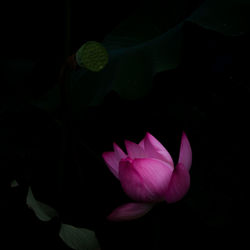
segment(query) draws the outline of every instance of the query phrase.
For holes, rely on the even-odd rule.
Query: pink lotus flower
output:
[[[189,189],[190,183],[190,178],[189,171],[192,161],[192,153],[190,144],[185,133],[183,131],[180,148],[179,159],[175,167],[171,156],[161,143],[154,137],[150,133],[146,133],[145,138],[138,144],[125,140],[125,144],[127,152],[126,155],[116,143],[113,143],[114,152],[104,152],[102,155],[109,169],[119,180],[124,191],[134,202],[125,204],[115,209],[108,217],[109,220],[118,221],[136,219],[146,214],[152,208],[154,204],[165,200],[169,203],[172,203],[182,199]]]

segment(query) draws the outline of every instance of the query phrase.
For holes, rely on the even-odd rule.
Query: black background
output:
[[[203,248],[218,246],[224,247],[230,245],[244,225],[244,216],[239,213],[236,222],[233,217],[233,203],[240,207],[246,201],[245,184],[242,177],[246,171],[247,159],[249,90],[249,33],[233,37],[206,30],[191,23],[186,23],[183,28],[184,38],[181,63],[177,69],[160,73],[155,76],[152,90],[146,97],[133,101],[121,99],[115,92],[110,93],[99,106],[90,108],[85,112],[84,119],[72,122],[74,152],[69,154],[64,174],[63,190],[59,193],[56,187],[57,165],[61,147],[61,132],[53,116],[31,105],[27,100],[31,97],[40,96],[57,83],[58,73],[64,61],[66,8],[63,1],[59,4],[37,1],[32,3],[14,2],[9,1],[2,6],[1,86],[0,135],[1,153],[1,216],[4,232],[1,236],[7,244],[3,249],[12,249],[23,247],[27,249],[68,249],[57,235],[59,224],[57,219],[47,223],[39,221],[33,213],[25,204],[27,190],[30,185],[40,200],[54,207],[59,211],[61,220],[65,223],[95,230],[102,249],[177,249],[182,246]],[[135,221],[120,223],[107,222],[105,218],[115,207],[128,201],[119,184],[105,165],[101,157],[101,152],[112,150],[112,142],[115,141],[123,147],[123,139],[139,142],[148,130],[165,145],[176,163],[178,157],[181,134],[183,130],[188,134],[193,151],[193,164],[191,170],[191,188],[183,200],[174,204],[161,203],[146,216]],[[110,2],[71,2],[70,48],[71,55],[85,42],[91,40],[101,41],[118,23],[145,5],[126,2],[114,4]],[[187,14],[200,2],[191,1],[183,6]],[[21,185],[17,188],[10,188],[9,184],[15,178]],[[30,73],[22,73],[31,68]]]

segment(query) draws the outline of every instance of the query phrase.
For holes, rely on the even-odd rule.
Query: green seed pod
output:
[[[102,44],[95,41],[88,41],[80,47],[80,48],[76,53],[76,58],[77,64],[81,67],[83,67],[91,71],[97,72],[101,70],[105,67],[108,62],[108,55],[107,51],[103,46]]]

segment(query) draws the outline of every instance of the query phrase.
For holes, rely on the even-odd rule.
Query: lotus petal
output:
[[[188,139],[185,133],[183,131],[181,142],[179,157],[178,163],[180,163],[184,165],[187,169],[188,170],[190,169],[192,162],[192,152],[190,144]]]
[[[132,158],[145,158],[145,154],[143,148],[139,145],[133,142],[126,140],[125,139],[125,144],[127,151],[129,157]]]
[[[186,167],[186,166],[182,165],[184,164],[178,163],[172,175],[172,177],[168,188],[166,194],[166,201],[169,203],[173,203],[182,199],[187,192],[190,186],[190,177],[189,172]]]
[[[144,145],[145,155],[146,153],[147,158],[155,158],[166,162],[173,166],[174,166],[174,164],[171,156],[169,153],[161,143],[153,136],[149,133],[147,132],[145,137],[143,141]],[[141,141],[140,143],[142,143]]]
[[[114,175],[116,177],[119,179],[119,162],[115,153],[116,152],[104,152],[102,155],[103,158],[106,163],[106,165],[107,165],[109,169]]]
[[[149,158],[139,159],[134,159],[130,159],[121,160],[119,166],[119,177],[123,188],[126,194],[131,198],[136,201],[145,202],[155,202],[164,200],[166,191],[170,181],[173,170],[173,167],[169,164],[163,161],[156,159]]]
[[[152,203],[129,203],[125,204],[116,208],[107,218],[108,220],[117,221],[122,221],[136,219],[141,217],[151,210],[154,204]]]

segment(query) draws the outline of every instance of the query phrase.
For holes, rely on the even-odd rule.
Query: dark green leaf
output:
[[[94,232],[90,230],[83,228],[78,228],[71,225],[65,224],[61,224],[59,235],[64,242],[71,248],[77,250],[100,250],[100,247]]]
[[[36,200],[32,192],[31,187],[29,187],[27,196],[26,201],[27,204],[29,208],[31,208],[39,219],[43,221],[50,221],[50,220],[58,215],[57,211],[53,208],[43,203]]]
[[[195,23],[207,29],[210,29],[222,33],[226,35],[240,35],[250,31],[250,14],[249,16],[250,8],[250,0],[206,0],[187,20]]]

